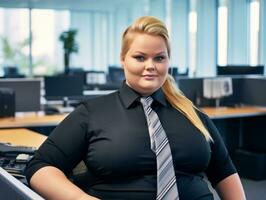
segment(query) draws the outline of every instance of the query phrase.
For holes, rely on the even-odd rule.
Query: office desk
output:
[[[245,107],[230,108],[212,108],[208,107],[200,108],[207,114],[208,114],[215,124],[219,131],[233,159],[237,149],[244,149],[256,152],[266,152],[266,148],[265,144],[266,138],[266,131],[265,127],[266,121],[266,107],[244,106]],[[32,114],[32,115],[17,116],[14,118],[8,118],[0,119],[0,128],[24,127],[45,126],[55,126],[63,120],[66,116],[66,114],[62,115],[51,115],[49,116]],[[38,147],[45,139],[47,137],[26,129],[0,129],[0,142],[9,142],[16,145],[20,145],[33,146]],[[240,165],[236,166],[241,169]],[[76,171],[82,171],[81,169]]]
[[[264,127],[266,123],[266,107],[250,106],[244,106],[240,107],[221,107],[217,108],[211,107],[205,107],[201,108],[214,122],[224,139],[229,149],[233,149],[245,146],[244,142],[245,144],[251,144],[251,140],[254,144],[255,136],[256,134],[258,137],[266,140],[266,135]],[[17,117],[5,118],[0,118],[0,128],[31,128],[31,129],[44,134],[49,135],[52,129],[60,123],[68,114],[46,115],[42,113],[21,113],[15,116]],[[260,130],[263,129],[262,133],[255,132],[255,130]],[[48,127],[52,127],[51,129],[45,130],[40,130]],[[248,141],[250,142],[245,142],[245,140]],[[262,144],[258,146],[262,146]]]
[[[21,128],[19,129],[1,129],[0,132],[0,142],[5,143],[9,143],[13,145],[25,146],[34,147],[38,148],[44,141],[46,138],[46,136],[40,134],[30,130]]]
[[[265,140],[266,142],[266,131],[265,127],[266,121],[266,107],[252,106],[244,106],[240,107],[228,107],[212,108],[208,107],[200,108],[211,118],[218,129],[229,151],[233,151],[236,149],[247,149],[257,151],[266,151]]]
[[[259,116],[266,115],[266,107],[252,106],[245,106],[241,107],[221,107],[217,108],[211,107],[202,107],[201,110],[202,110],[212,119],[218,119],[235,118],[250,117],[255,116]]]
[[[205,107],[201,108],[214,122],[221,134],[223,138],[226,143],[229,150],[232,149],[245,147],[252,148],[255,144],[263,149],[265,145],[263,142],[266,141],[266,134],[265,130],[266,118],[266,107],[250,106],[244,106],[240,107],[221,107],[217,108],[211,107]],[[53,128],[59,124],[68,114],[46,115],[42,113],[21,113],[16,115],[16,117],[6,118],[0,118],[0,128],[29,128],[33,130],[44,134],[49,135]],[[262,139],[258,143],[257,138]]]
[[[15,116],[17,117],[4,118],[0,118],[0,129],[3,128],[13,128],[38,127],[55,126],[59,124],[67,115],[67,114],[45,115],[42,113],[21,113],[17,115]],[[237,118],[250,117],[266,115],[266,107],[248,106],[244,106],[242,107],[222,107],[218,108],[210,107],[206,107],[200,108],[212,119],[228,119]]]
[[[13,129],[0,129],[0,142],[5,143],[9,143],[13,145],[23,146],[27,146],[32,147],[39,148],[40,145],[46,140],[47,136],[45,136],[36,132],[23,128],[17,128]],[[73,173],[76,174],[84,173],[86,170],[86,168],[84,162],[82,161],[73,169]]]
[[[4,118],[0,118],[0,129],[3,128],[15,128],[22,127],[20,128],[29,127],[38,127],[55,126],[63,120],[67,115],[68,114],[49,115],[45,115],[42,113],[19,113],[14,117]]]

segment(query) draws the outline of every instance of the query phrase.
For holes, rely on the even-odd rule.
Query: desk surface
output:
[[[252,106],[244,106],[240,107],[221,107],[217,108],[211,107],[206,107],[200,108],[212,119],[218,119],[235,118],[250,117],[255,116],[266,115],[266,107]]]
[[[27,114],[25,115],[21,115],[11,118],[4,118],[0,119],[0,128],[24,127],[41,126],[47,126],[56,125],[62,121],[66,116],[68,114],[52,115],[46,116],[42,115],[32,114]],[[7,142],[16,145],[33,146],[38,148],[43,142],[46,138],[46,136],[37,133],[23,128],[17,128],[13,129],[0,129],[0,142]],[[205,113],[209,115],[211,119],[217,119],[245,117],[255,116],[266,115],[266,107],[245,106],[245,107],[232,108],[230,107],[223,107],[219,108],[207,107],[201,108]]]
[[[44,141],[46,138],[46,136],[40,134],[26,129],[20,128],[22,129],[1,129],[0,132],[0,142],[5,143],[10,143],[13,145],[25,146],[34,147],[38,148]]]
[[[67,114],[48,115],[32,113],[28,113],[28,114],[19,115],[15,117],[7,118],[0,118],[0,128],[11,128],[36,127],[55,126],[59,124],[67,115]],[[266,115],[266,107],[248,106],[245,106],[241,107],[222,107],[218,108],[210,107],[205,107],[201,108],[206,114],[210,116],[211,119],[223,119],[230,118],[249,117],[262,115]]]
[[[68,114],[49,115],[45,115],[42,113],[22,113],[24,114],[16,115],[16,117],[2,118],[0,118],[0,128],[9,128],[28,127],[37,127],[54,126],[58,125],[67,115]]]

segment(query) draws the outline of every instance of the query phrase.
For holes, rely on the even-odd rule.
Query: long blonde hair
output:
[[[167,48],[167,52],[170,59],[171,51],[170,44],[169,40],[168,31],[164,23],[156,18],[151,16],[145,16],[136,20],[132,25],[127,28],[123,34],[122,40],[121,55],[120,54],[121,60],[124,60],[125,56],[129,49],[134,39],[134,35],[137,33],[143,33],[155,36],[159,36],[163,38],[165,42]],[[189,99],[185,97],[181,91],[177,88],[176,83],[172,76],[168,74],[166,80],[163,85],[162,89],[167,99],[172,106],[179,111],[192,122],[192,123],[205,137],[207,141],[212,140],[210,135],[208,131],[197,114],[195,109],[197,109]]]

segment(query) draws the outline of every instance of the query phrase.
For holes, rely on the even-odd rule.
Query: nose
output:
[[[155,64],[153,60],[147,60],[147,62],[145,64],[145,69],[147,70],[151,70],[151,71],[155,70],[155,66],[156,68]]]

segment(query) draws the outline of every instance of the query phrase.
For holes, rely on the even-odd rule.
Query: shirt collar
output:
[[[164,106],[167,106],[167,102],[164,94],[161,88],[159,89],[151,95],[151,96],[154,100],[158,102]]]
[[[129,108],[135,101],[139,102],[140,97],[142,97],[141,94],[140,94],[127,85],[124,80],[122,87],[119,90],[119,95],[122,101],[126,108]],[[158,102],[164,106],[167,106],[167,102],[163,92],[162,89],[158,89],[158,90],[151,95],[151,96],[154,100]]]

